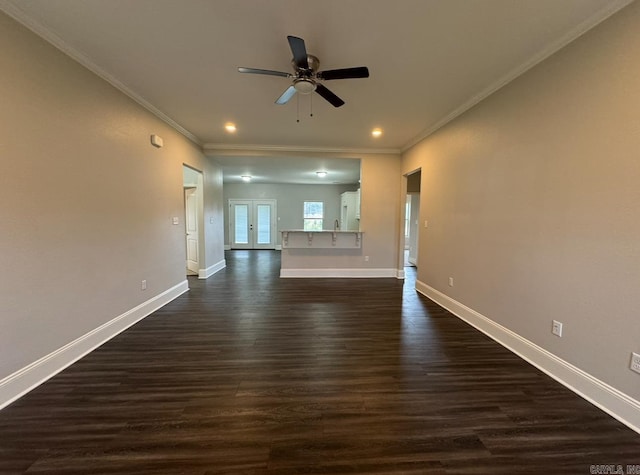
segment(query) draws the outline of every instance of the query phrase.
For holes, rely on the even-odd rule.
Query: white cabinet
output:
[[[340,230],[345,231],[359,231],[359,219],[360,215],[359,204],[360,201],[359,196],[360,195],[359,190],[354,192],[345,192],[341,194]]]

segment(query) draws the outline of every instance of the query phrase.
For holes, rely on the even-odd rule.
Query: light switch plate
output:
[[[563,325],[561,322],[554,320],[552,322],[552,333],[558,337],[562,337]]]
[[[630,369],[635,372],[640,373],[640,354],[634,353],[632,353],[632,356],[630,365]]]

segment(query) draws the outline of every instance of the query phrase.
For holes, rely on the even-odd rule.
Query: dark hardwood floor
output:
[[[271,251],[235,251],[227,253],[227,268],[205,281],[190,278],[191,291],[126,331],[0,412],[0,473],[93,474],[481,474],[589,474],[591,464],[640,464],[640,436],[577,396],[435,304],[414,292],[412,268],[405,282],[394,279],[279,279],[279,254]]]

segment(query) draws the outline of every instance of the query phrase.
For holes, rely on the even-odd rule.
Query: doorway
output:
[[[267,200],[229,200],[229,227],[230,249],[276,249],[276,200],[269,199]]]
[[[200,275],[200,270],[204,268],[204,256],[203,252],[204,244],[204,211],[203,188],[203,176],[201,172],[184,165],[183,166],[184,219],[185,238],[186,275]]]
[[[405,266],[410,266],[417,267],[418,263],[419,222],[420,210],[420,193],[421,171],[419,170],[406,176],[407,182],[407,190],[405,208]]]

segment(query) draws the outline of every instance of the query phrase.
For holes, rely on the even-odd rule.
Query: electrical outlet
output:
[[[141,283],[141,290],[146,290],[147,288],[147,282],[146,280],[142,280]]]
[[[369,260],[369,256],[365,256],[364,258],[365,262],[368,262]]]
[[[558,337],[562,337],[563,325],[561,322],[554,320],[552,322],[552,333]]]
[[[632,352],[631,362],[630,365],[630,369],[635,372],[640,373],[640,354],[634,353]]]
[[[425,220],[424,223],[424,228],[428,228],[428,220]]]
[[[453,277],[449,277],[448,281],[448,285],[451,287],[455,286],[454,285],[454,281]]]

